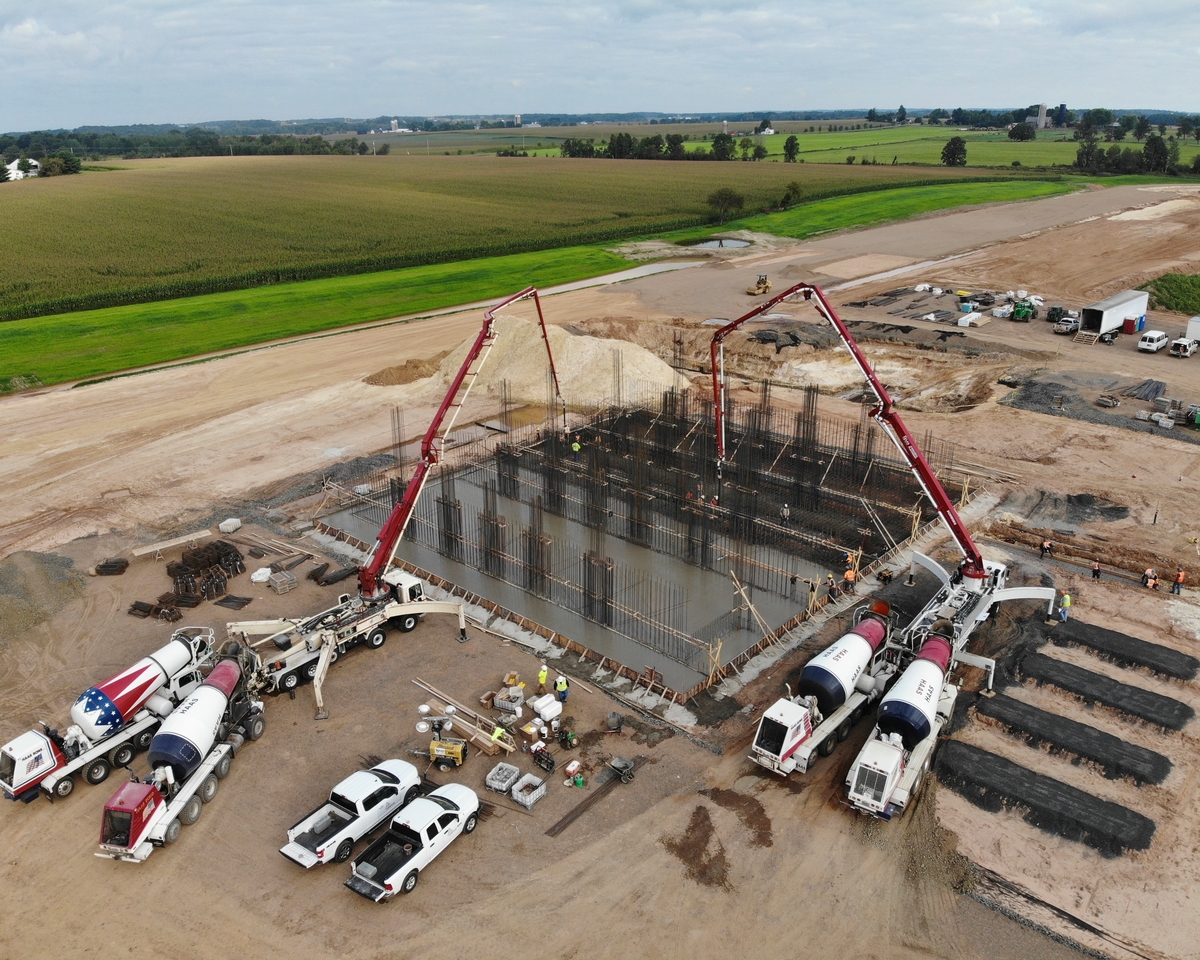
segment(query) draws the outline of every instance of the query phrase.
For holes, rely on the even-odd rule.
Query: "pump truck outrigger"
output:
[[[564,430],[566,412],[538,292],[531,286],[496,303],[484,313],[483,324],[422,439],[420,460],[400,500],[395,505],[358,572],[359,597],[341,596],[337,605],[310,618],[233,623],[226,626],[230,639],[250,644],[263,658],[258,672],[263,689],[292,691],[302,680],[313,680],[318,720],[329,718],[323,702],[322,686],[330,664],[351,647],[363,643],[375,650],[384,644],[389,625],[409,633],[427,613],[450,613],[459,617],[460,643],[467,640],[462,603],[429,600],[419,579],[400,570],[389,569],[433,466],[441,461],[445,440],[467,399],[496,340],[496,313],[507,305],[533,298],[555,390],[555,419],[561,413]],[[267,644],[273,644],[281,653],[270,654]],[[250,636],[263,637],[251,643]]]
[[[869,624],[871,619],[890,624],[888,606],[878,601],[857,611],[855,629],[808,663],[802,672],[799,693],[776,702],[764,715],[749,758],[782,775],[806,769],[813,750],[827,756],[876,698],[895,680],[896,687],[881,700],[880,720],[859,759],[890,751],[889,764],[877,764],[863,782],[870,795],[870,805],[857,792],[859,766],[851,767],[850,804],[858,809],[890,816],[917,794],[941,728],[953,707],[949,674],[955,661],[987,669],[990,688],[994,662],[963,650],[975,626],[988,617],[994,604],[1003,600],[1032,599],[1055,601],[1052,588],[1007,588],[1008,568],[1003,564],[984,560],[946,491],[898,413],[886,388],[820,288],[801,282],[716,331],[711,344],[718,483],[725,458],[725,415],[726,397],[723,340],[745,322],[796,296],[808,301],[831,324],[858,367],[877,401],[870,413],[901,454],[964,557],[952,576],[932,559],[914,551],[911,564],[929,569],[941,582],[941,588],[907,627],[899,631]]]

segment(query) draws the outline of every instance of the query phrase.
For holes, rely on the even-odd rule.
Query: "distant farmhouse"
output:
[[[10,181],[20,180],[29,177],[37,177],[40,171],[40,165],[38,161],[32,159],[27,161],[29,168],[28,174],[19,169],[20,160],[15,160],[6,167]]]

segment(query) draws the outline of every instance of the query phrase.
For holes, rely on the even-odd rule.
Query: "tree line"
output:
[[[607,142],[592,139],[568,138],[560,145],[561,156],[571,158],[588,158],[695,161],[727,161],[738,160],[759,161],[768,156],[767,147],[751,137],[743,137],[739,142],[733,135],[725,133],[717,134],[712,138],[711,148],[699,147],[690,151],[685,147],[686,137],[678,134],[660,135],[638,138],[624,132],[610,135]],[[799,152],[799,140],[794,134],[785,139],[784,162],[796,162]],[[766,129],[764,120],[759,129]]]
[[[41,162],[47,159],[73,157],[77,159],[98,159],[118,155],[125,159],[172,157],[275,155],[364,155],[372,152],[372,145],[356,136],[332,142],[320,136],[301,137],[288,134],[239,135],[225,136],[200,128],[188,128],[163,134],[119,135],[107,133],[69,131],[28,133],[17,136],[9,134],[0,136],[0,153],[8,164],[22,157]],[[390,150],[386,143],[373,148],[376,153],[385,154]]]

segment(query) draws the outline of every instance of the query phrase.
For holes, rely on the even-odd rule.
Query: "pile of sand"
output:
[[[402,364],[385,368],[364,378],[363,382],[373,385],[386,386],[403,385],[433,376],[439,370],[441,362],[450,351],[442,351],[429,358],[407,360]]]
[[[563,395],[569,405],[587,406],[604,403],[613,395],[614,353],[620,354],[622,389],[637,388],[668,389],[675,383],[676,374],[668,364],[643,347],[630,342],[574,334],[560,327],[549,326],[548,334]],[[496,321],[497,338],[474,389],[498,396],[502,380],[508,380],[511,401],[521,403],[545,403],[547,396],[548,359],[540,328],[536,323],[509,316],[499,316]],[[440,365],[439,380],[448,385],[466,356],[473,337],[447,355]]]

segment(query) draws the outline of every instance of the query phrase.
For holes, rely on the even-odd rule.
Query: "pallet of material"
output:
[[[216,605],[235,610],[240,610],[252,602],[253,598],[249,597],[244,597],[228,595],[214,602]]]
[[[1003,695],[992,698],[981,698],[975,707],[977,713],[1005,727],[1032,747],[1049,746],[1051,751],[1070,755],[1098,764],[1109,779],[1131,778],[1139,785],[1144,783],[1161,784],[1172,770],[1173,764],[1166,756],[1123,740],[1092,727],[1040,709],[1018,700]]]
[[[1078,620],[1071,620],[1055,627],[1049,638],[1057,645],[1068,644],[1086,646],[1110,662],[1123,667],[1142,667],[1158,674],[1186,681],[1194,680],[1200,667],[1200,662],[1197,658],[1163,645],[1149,642]]]
[[[107,558],[95,566],[95,573],[100,576],[112,576],[123,575],[126,571],[129,565],[129,561],[122,558]]]
[[[547,782],[545,778],[540,778],[533,774],[526,774],[511,787],[511,795],[514,801],[530,810],[534,804],[545,796],[547,791]]]
[[[1020,663],[1019,671],[1022,676],[1041,684],[1049,684],[1076,695],[1090,703],[1099,703],[1169,730],[1181,730],[1194,718],[1194,711],[1192,707],[1177,700],[1117,681],[1105,676],[1035,652],[1026,656]]]
[[[1144,850],[1149,847],[1156,828],[1154,821],[1122,805],[1101,799],[1052,778],[1037,773],[989,752],[958,741],[949,741],[940,748],[935,770],[942,783],[983,809],[994,812],[1016,805],[1025,809],[1025,821],[1045,831],[1091,846],[1107,857],[1119,856],[1124,850]]]
[[[268,583],[269,587],[277,594],[284,594],[296,588],[297,582],[295,575],[287,571],[280,571],[271,574]]]

